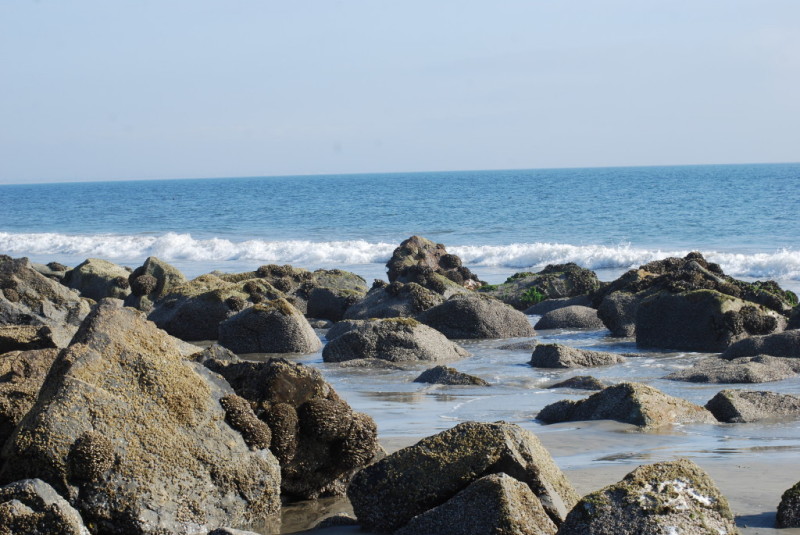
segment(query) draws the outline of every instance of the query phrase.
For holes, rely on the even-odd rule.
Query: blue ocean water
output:
[[[311,269],[339,267],[379,276],[394,247],[409,235],[418,234],[444,244],[486,279],[500,278],[515,271],[540,268],[549,263],[572,261],[589,268],[614,273],[663,256],[700,250],[734,276],[800,281],[800,220],[796,216],[800,201],[800,164],[767,164],[410,173],[45,184],[0,186],[0,252],[41,261],[79,262],[88,257],[99,257],[134,266],[152,254],[174,263],[192,276],[214,269],[232,270],[251,269],[265,263],[289,263]]]

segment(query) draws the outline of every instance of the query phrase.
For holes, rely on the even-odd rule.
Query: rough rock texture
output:
[[[48,349],[10,352],[0,355],[0,449],[25,415],[33,406],[47,374],[58,353],[58,349]]]
[[[131,293],[129,279],[131,272],[123,267],[101,259],[91,258],[86,260],[68,272],[61,283],[76,290],[84,297],[99,301],[107,297],[124,299]]]
[[[585,350],[558,344],[538,344],[534,350],[529,364],[534,367],[545,368],[571,368],[605,366],[624,362],[625,358],[618,354],[614,353]]]
[[[734,359],[740,357],[760,355],[768,355],[777,357],[800,358],[800,330],[789,330],[785,332],[762,336],[753,336],[739,341],[731,345],[720,355],[725,359]]]
[[[800,397],[792,395],[761,391],[735,390],[723,390],[714,396],[705,406],[719,421],[729,423],[744,423],[765,420],[796,418],[800,417]]]
[[[526,484],[541,503],[550,519],[558,525],[578,500],[578,495],[535,435],[513,424],[466,422],[398,451],[357,473],[348,489],[348,495],[356,515],[363,528],[388,533],[405,525],[416,516],[445,503],[476,480],[491,474],[504,473]]]
[[[0,325],[0,355],[11,351],[53,348],[57,346],[53,338],[53,332],[49,327],[37,325]]]
[[[573,297],[592,293],[600,288],[600,283],[593,271],[582,268],[573,263],[549,265],[537,273],[525,272],[517,273],[510,277],[502,284],[482,287],[480,291],[496,298],[520,310],[525,310],[538,303],[546,300]]]
[[[348,308],[358,302],[365,297],[365,293],[347,289],[335,289],[324,287],[318,287],[313,289],[309,293],[307,308],[307,316],[312,318],[325,319],[336,322],[342,320]]]
[[[570,513],[558,532],[559,535],[667,535],[671,534],[690,535],[734,535],[738,533],[732,513],[725,498],[708,475],[694,463],[685,459],[642,466],[630,473],[621,481],[584,497]]]
[[[125,300],[125,305],[147,312],[151,311],[154,301],[166,295],[175,288],[187,282],[186,278],[179,270],[155,257],[148,257],[143,265],[135,269],[128,277],[131,293]]]
[[[594,377],[588,376],[575,376],[547,387],[548,389],[563,388],[568,388],[584,390],[601,390],[609,386]]]
[[[281,298],[283,294],[268,283],[261,279],[253,279],[236,282],[228,282],[214,275],[209,274],[198,277],[189,282],[174,288],[166,295],[158,300],[147,317],[170,334],[184,340],[217,340],[220,323],[254,304]]]
[[[319,522],[313,529],[324,529],[333,527],[348,526],[357,526],[358,522],[356,518],[346,513],[339,513],[328,517]]]
[[[595,309],[583,306],[574,305],[560,308],[554,310],[546,313],[542,317],[534,326],[535,329],[591,329],[596,330],[605,329],[605,325],[599,318]]]
[[[354,412],[346,402],[340,399],[318,370],[282,359],[271,359],[264,362],[236,362],[207,359],[205,365],[226,379],[239,396],[249,401],[258,417],[269,425],[272,436],[271,449],[280,462],[282,474],[282,491],[286,496],[296,499],[314,499],[319,497],[343,494],[353,472],[369,463],[379,450],[376,428],[373,420],[365,414]]]
[[[407,284],[395,282],[388,285],[378,284],[374,286],[362,300],[348,307],[343,317],[347,319],[366,319],[377,318],[410,317],[444,302],[444,297],[437,293],[412,282]]]
[[[224,321],[219,326],[219,344],[236,353],[313,353],[322,347],[321,341],[304,316],[284,299],[277,299],[248,308]]]
[[[525,315],[521,312],[493,298],[478,294],[461,294],[453,296],[443,303],[427,310],[417,316],[421,322],[443,333],[447,338],[456,339],[491,338],[529,337],[534,335],[534,331]]]
[[[642,301],[636,310],[636,342],[639,347],[654,347],[691,351],[722,352],[733,343],[749,336],[765,334],[783,330],[787,321],[782,315],[770,309],[712,290],[702,289],[677,294],[660,292]]]
[[[489,475],[477,480],[445,503],[415,517],[404,527],[396,531],[394,535],[413,535],[426,534],[451,535],[555,535],[557,528],[554,522],[550,519],[536,496],[527,485],[506,474],[502,473]]]
[[[0,325],[23,325],[48,326],[52,330],[51,338],[57,347],[66,347],[83,319],[90,312],[90,302],[79,297],[77,293],[34,270],[27,258],[14,259],[0,254]]]
[[[776,518],[776,528],[795,528],[800,527],[800,481],[792,487],[784,492],[778,506]]]
[[[84,525],[80,514],[49,485],[38,479],[28,479],[14,482],[0,488],[0,533],[10,535],[89,535],[89,531]]]
[[[30,263],[31,267],[42,275],[58,282],[63,280],[70,268],[62,264],[55,262],[51,262],[45,265],[33,262]]]
[[[539,342],[535,339],[531,340],[523,341],[506,344],[504,344],[498,347],[499,350],[518,351],[533,351]]]
[[[631,424],[646,428],[655,428],[673,424],[694,423],[715,423],[716,419],[708,410],[685,400],[669,396],[648,385],[636,383],[622,383],[607,388],[581,401],[564,400],[548,405],[539,412],[536,418],[546,423],[555,423],[567,421],[602,420],[609,419]]]
[[[587,295],[577,295],[579,296],[551,299],[545,300],[531,306],[524,310],[525,315],[543,315],[554,310],[570,306],[579,306],[590,307],[592,303],[591,298]]]
[[[464,349],[449,340],[438,331],[409,318],[391,318],[387,319],[350,321],[351,329],[332,339],[322,351],[323,360],[327,362],[340,362],[353,359],[376,358],[393,362],[451,360],[465,357],[469,355]]]
[[[397,281],[405,283],[415,282],[427,287],[425,277],[430,278],[431,273],[439,274],[449,280],[469,289],[475,289],[480,287],[484,284],[467,268],[462,266],[462,262],[458,256],[447,253],[444,245],[435,243],[419,236],[413,236],[402,242],[396,249],[387,264],[388,278],[391,283]],[[437,293],[445,293],[441,291]]]
[[[597,309],[597,316],[611,332],[612,336],[619,337],[631,337],[635,335],[635,325],[636,311],[644,296],[619,291],[607,295],[600,303]]]
[[[666,379],[700,383],[758,383],[781,380],[796,376],[800,369],[800,360],[760,355],[753,357],[741,357],[731,360],[727,360],[717,357],[710,357],[700,360],[691,367],[674,372],[665,377]]]
[[[45,480],[80,511],[87,525],[99,532],[111,534],[189,534],[220,525],[241,525],[279,511],[280,476],[278,462],[268,449],[250,450],[241,435],[229,426],[220,399],[233,393],[229,386],[200,365],[185,360],[178,341],[158,329],[139,312],[103,302],[87,318],[69,348],[62,351],[50,369],[37,401],[1,451],[5,464],[0,475],[2,483],[31,477]]]
[[[260,535],[259,533],[250,531],[239,530],[231,528],[223,527],[225,528],[218,528],[208,532],[208,535]]]
[[[478,377],[463,373],[449,367],[443,366],[437,366],[427,370],[417,377],[413,382],[447,385],[465,385],[488,386],[489,383]]]

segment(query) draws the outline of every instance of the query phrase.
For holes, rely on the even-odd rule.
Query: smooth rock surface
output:
[[[573,368],[605,366],[624,362],[625,358],[615,353],[586,350],[558,344],[538,344],[533,351],[529,364],[534,367],[543,368]]]
[[[312,353],[322,348],[322,343],[312,327],[300,311],[283,299],[277,299],[272,301],[257,304],[238,313],[219,324],[219,336],[218,343],[236,353]]]
[[[544,314],[540,320],[534,325],[534,329],[585,329],[598,330],[605,329],[605,325],[599,318],[595,309],[584,306],[573,305],[570,306],[558,308]]]
[[[98,301],[108,297],[120,299],[124,299],[131,293],[129,279],[131,272],[123,267],[105,260],[94,258],[89,258],[71,270],[67,272],[61,283],[78,291],[81,296]]]
[[[416,317],[420,321],[444,334],[448,339],[500,338],[529,337],[534,335],[534,331],[525,315],[521,312],[493,298],[479,294],[459,294],[453,296],[443,303],[427,310]]]

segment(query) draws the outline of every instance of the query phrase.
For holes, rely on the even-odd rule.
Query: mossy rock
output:
[[[276,299],[271,301],[257,304],[234,315],[219,324],[219,344],[236,353],[312,353],[322,348],[321,341],[305,317],[285,299]]]
[[[558,299],[590,294],[594,292],[600,288],[600,282],[593,271],[580,267],[572,262],[567,264],[549,265],[539,272],[523,272],[517,273],[508,278],[503,284],[483,287],[479,290],[508,304],[519,310],[525,310],[534,305],[548,299]]]

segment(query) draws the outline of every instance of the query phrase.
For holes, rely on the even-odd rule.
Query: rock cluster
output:
[[[518,273],[508,278],[504,284],[480,288],[482,292],[494,297],[520,310],[533,314],[539,312],[528,312],[530,307],[546,300],[568,298],[591,294],[599,289],[601,285],[594,271],[582,268],[573,263],[549,265],[537,273],[527,272]]]
[[[419,283],[423,286],[436,285],[441,289],[445,282],[434,275],[438,275],[468,289],[475,289],[480,287],[484,284],[467,268],[463,266],[461,260],[457,255],[448,254],[443,244],[438,244],[419,236],[413,236],[402,242],[396,249],[387,264],[388,278],[390,282],[398,281],[403,283],[414,282]],[[438,294],[446,292],[437,290]]]

